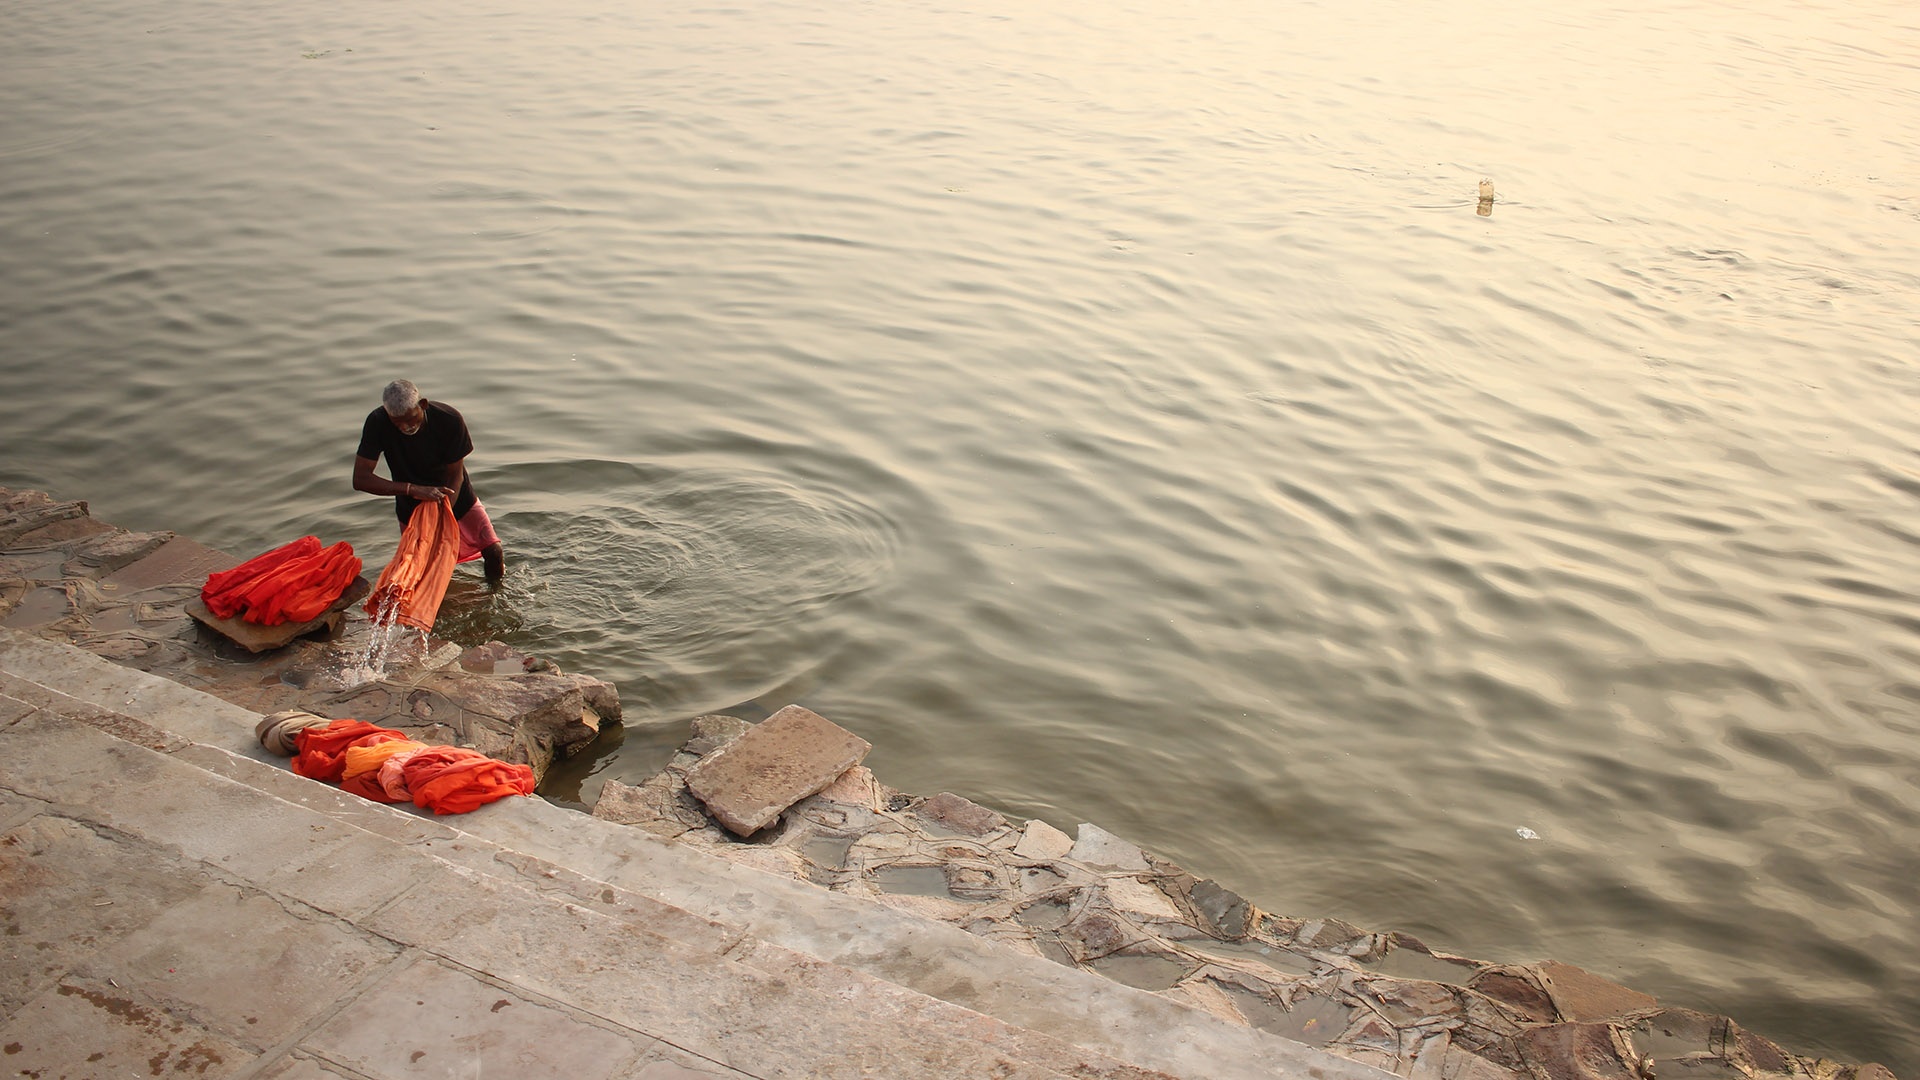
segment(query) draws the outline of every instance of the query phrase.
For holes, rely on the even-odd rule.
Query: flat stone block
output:
[[[942,792],[922,802],[915,812],[923,819],[939,827],[966,836],[983,836],[1007,824],[1003,815],[948,792]]]
[[[623,1080],[747,1080],[749,1075],[715,1063],[703,1063],[705,1068],[691,1068],[672,1061],[654,1061],[645,1064],[627,1075]]]
[[[865,757],[872,745],[802,706],[789,705],[731,742],[701,759],[687,774],[687,787],[704,803],[715,818],[736,835],[747,836],[774,822],[791,805],[822,790]]]
[[[174,537],[150,555],[113,572],[100,580],[104,591],[133,591],[160,586],[191,584],[196,587],[203,585],[208,575],[239,565],[240,559],[185,538]]]
[[[105,983],[68,979],[18,1010],[0,1030],[0,1046],[5,1048],[4,1066],[8,1075],[22,1077],[191,1077],[208,1080],[237,1075],[251,1068],[256,1056],[250,1051]]]
[[[0,694],[0,725],[5,725],[23,717],[34,711],[37,707],[29,703],[4,694]]]
[[[62,568],[66,575],[76,577],[101,577],[155,553],[158,549],[174,537],[171,532],[145,533],[115,531],[95,538],[77,546]]]
[[[197,868],[172,868],[155,862],[154,854],[136,842],[110,840],[77,822],[43,813],[0,835],[0,942],[0,1015],[48,991],[71,968],[84,963],[127,936],[138,932],[168,907],[201,889]]]
[[[289,1056],[277,1064],[270,1066],[263,1072],[259,1074],[258,1080],[342,1080],[343,1074],[326,1069],[316,1060],[311,1058]]]
[[[1574,966],[1555,961],[1547,961],[1535,967],[1543,984],[1563,1019],[1579,1023],[1627,1018],[1631,1014],[1658,1008],[1658,1001],[1651,996],[1630,989]]]
[[[1638,1080],[1638,1073],[1621,1052],[1620,1038],[1608,1024],[1560,1023],[1529,1029],[1516,1042],[1528,1065],[1538,1074],[1562,1080]]]
[[[270,1046],[294,1035],[315,1015],[323,1013],[374,969],[391,961],[398,951],[389,943],[322,917],[298,918],[266,894],[215,883],[168,910],[99,959],[98,964],[162,1002],[186,1006],[170,1010],[196,1016],[237,1038],[259,1046]],[[374,865],[361,864],[361,873],[376,873]]]
[[[1177,923],[1181,921],[1181,913],[1158,888],[1130,876],[1115,876],[1107,879],[1105,885],[1107,897],[1114,910],[1136,921],[1144,920]]]
[[[424,1077],[514,1077],[523,1080],[612,1080],[636,1054],[637,1045],[652,1045],[651,1037],[599,1028],[462,971],[422,959],[368,993],[302,1042],[301,1049],[381,1080]]]
[[[76,517],[54,520],[12,538],[9,544],[23,548],[51,544],[64,544],[72,541],[98,536],[116,531],[114,526],[88,517]]]
[[[337,630],[340,624],[340,613],[366,595],[372,587],[363,574],[351,581],[339,598],[318,617],[298,623],[288,622],[272,626],[260,625],[238,617],[224,618],[214,615],[198,595],[188,600],[185,606],[186,613],[197,622],[252,653],[261,653],[284,647],[302,636],[322,630]]]
[[[1196,912],[1206,921],[1207,927],[1227,940],[1236,941],[1246,938],[1252,929],[1254,918],[1253,908],[1244,898],[1209,879],[1198,882],[1191,890],[1190,899]]]
[[[28,591],[0,623],[0,627],[23,630],[31,630],[51,624],[74,615],[76,610],[65,588],[46,586]]]
[[[875,809],[879,804],[879,785],[873,773],[863,765],[848,770],[819,793],[820,797],[829,802]]]
[[[1082,823],[1077,828],[1078,838],[1067,856],[1071,860],[1088,865],[1123,870],[1148,870],[1149,866],[1142,851],[1138,846],[1123,840],[1092,824]]]
[[[1073,838],[1042,820],[1034,819],[1027,822],[1013,853],[1019,858],[1036,861],[1051,861],[1066,856],[1074,844]]]

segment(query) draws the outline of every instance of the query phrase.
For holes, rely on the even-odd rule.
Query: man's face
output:
[[[426,417],[425,409],[423,404],[416,404],[413,409],[401,414],[388,414],[392,421],[402,434],[410,436],[418,433],[424,424]]]

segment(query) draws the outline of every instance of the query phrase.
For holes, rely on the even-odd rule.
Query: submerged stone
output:
[[[1196,913],[1204,920],[1207,928],[1226,941],[1240,941],[1248,937],[1254,924],[1254,912],[1248,902],[1237,894],[1208,879],[1196,883],[1190,892],[1190,900]]]
[[[1555,961],[1547,961],[1535,967],[1541,982],[1563,1020],[1584,1022],[1627,1019],[1632,1015],[1659,1007],[1657,1000],[1649,995],[1627,988],[1574,966]]]
[[[1559,1023],[1528,1029],[1518,1039],[1519,1048],[1528,1065],[1541,1074],[1560,1080],[1641,1080],[1637,1058],[1630,1045],[1622,1047],[1625,1037],[1610,1025],[1602,1023]]]
[[[1006,825],[1006,819],[998,813],[951,793],[942,792],[922,802],[915,812],[924,819],[941,827],[966,836],[983,836]]]
[[[1034,819],[1027,822],[1013,853],[1018,857],[1035,861],[1049,861],[1066,856],[1073,846],[1073,838],[1041,820]]]
[[[1142,849],[1092,824],[1083,823],[1078,826],[1078,838],[1066,857],[1088,865],[1123,870],[1146,870],[1150,868]]]

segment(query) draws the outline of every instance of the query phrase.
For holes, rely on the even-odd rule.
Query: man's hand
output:
[[[421,484],[413,484],[409,486],[408,494],[416,500],[426,502],[448,500],[454,498],[456,492],[447,488]]]

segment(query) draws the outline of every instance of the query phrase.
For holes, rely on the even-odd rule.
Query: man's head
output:
[[[420,393],[411,381],[402,379],[391,382],[384,388],[382,396],[384,409],[389,417],[403,434],[412,435],[419,431],[426,418]]]

